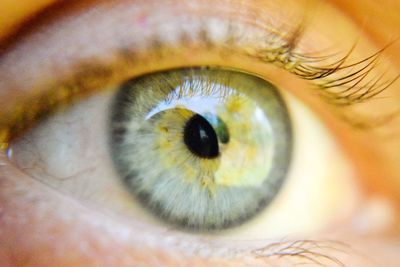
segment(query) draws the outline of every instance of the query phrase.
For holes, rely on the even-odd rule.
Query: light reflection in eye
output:
[[[151,212],[166,222],[196,231],[220,230],[244,223],[265,208],[275,196],[284,180],[291,158],[291,148],[292,142],[290,122],[283,102],[273,85],[256,77],[238,72],[212,68],[196,69],[192,68],[151,74],[128,81],[121,88],[112,107],[110,128],[111,136],[110,149],[118,172],[134,196]],[[168,108],[154,112],[154,106],[167,102]],[[145,119],[149,112],[153,114],[149,119]]]

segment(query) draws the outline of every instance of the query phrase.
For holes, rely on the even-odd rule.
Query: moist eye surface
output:
[[[285,179],[289,165],[292,151],[292,137],[290,119],[284,102],[275,86],[264,80],[255,76],[236,71],[216,68],[187,68],[148,74],[125,82],[117,93],[110,110],[110,152],[117,172],[134,198],[149,212],[166,224],[197,231],[214,230],[221,230],[244,223],[266,208],[278,193]]]

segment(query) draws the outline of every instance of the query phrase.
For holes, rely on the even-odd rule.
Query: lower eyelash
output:
[[[287,260],[290,265],[311,265],[309,264],[320,266],[336,266],[345,267],[345,264],[338,257],[342,255],[347,255],[351,252],[354,252],[349,245],[338,241],[310,240],[304,239],[306,240],[285,241],[275,242],[264,247],[253,250],[252,253],[257,259],[267,258],[271,259],[276,258],[283,260]]]

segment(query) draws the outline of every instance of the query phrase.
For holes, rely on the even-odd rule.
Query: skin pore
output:
[[[335,137],[354,167],[364,194],[378,197],[385,203],[390,203],[392,217],[390,222],[363,235],[353,232],[350,222],[339,225],[332,231],[298,241],[275,240],[228,242],[215,239],[174,233],[168,233],[117,217],[109,216],[83,205],[69,195],[63,194],[29,177],[11,164],[4,153],[0,154],[0,266],[220,266],[289,266],[313,257],[315,266],[319,261],[331,266],[393,266],[400,262],[399,219],[396,211],[400,209],[400,173],[398,149],[399,119],[389,115],[397,112],[400,97],[399,84],[395,83],[380,95],[380,100],[342,108],[330,105],[308,89],[310,83],[295,77],[292,73],[268,66],[263,62],[233,56],[224,64],[257,73],[266,74],[280,87],[285,88],[308,105],[317,113]],[[317,2],[317,7],[305,21],[305,30],[298,44],[307,52],[329,47],[328,53],[339,51],[349,51],[356,41],[357,45],[348,62],[357,62],[375,53],[400,36],[398,26],[400,22],[399,5],[390,1],[352,1],[337,0],[324,4]],[[0,70],[5,69],[7,55],[13,53],[25,58],[23,62],[14,62],[10,69],[32,74],[29,79],[19,79],[14,75],[0,82],[0,101],[3,111],[12,110],[21,97],[33,87],[38,91],[50,88],[47,75],[52,66],[40,61],[40,55],[17,49],[19,44],[32,45],[32,51],[39,49],[42,40],[38,38],[29,43],[23,37],[35,31],[35,23],[40,24],[43,31],[48,22],[53,22],[62,17],[71,20],[92,6],[105,1],[81,1],[81,5],[73,1],[52,7],[44,16],[43,20],[37,17],[32,21],[22,23],[50,5],[53,1],[0,1],[0,14],[7,14],[0,30]],[[295,29],[302,21],[306,9],[316,3],[309,1],[289,1],[282,7],[280,1],[249,1],[249,10],[263,12],[285,25],[290,18],[296,20],[288,29]],[[193,49],[189,47],[185,57],[166,57],[158,62],[150,61],[146,68],[154,70],[188,65],[216,64],[221,65],[221,58],[207,51],[200,51],[188,58],[187,54]],[[400,44],[395,42],[382,53],[379,64],[372,72],[378,76],[385,72],[389,80],[400,74]],[[51,59],[59,64],[60,75],[68,76],[68,71],[83,56],[94,51],[69,49],[70,56],[64,56],[65,49],[61,46],[55,53],[59,57]],[[211,1],[193,1],[199,4],[200,9],[186,4],[179,5],[171,0],[166,10],[180,14],[184,13],[202,16],[209,16]],[[218,6],[213,6],[214,12],[223,16],[234,16],[241,10],[243,19],[255,24],[253,17],[239,8],[238,1],[222,1]],[[150,15],[154,7],[144,1],[132,1],[138,6],[142,19]],[[124,76],[137,75],[146,71],[136,66]],[[127,10],[133,4],[128,1],[114,1],[110,6],[126,5]],[[166,12],[158,17],[159,22],[174,16]],[[377,217],[383,216],[381,212],[387,205],[378,206]],[[136,17],[131,23],[141,23]],[[82,43],[77,36],[77,48]],[[81,20],[89,25],[90,21]],[[98,30],[106,32],[106,28]]]

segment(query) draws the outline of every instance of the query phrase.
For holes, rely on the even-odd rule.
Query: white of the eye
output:
[[[160,225],[138,206],[126,190],[115,172],[108,152],[106,132],[109,101],[112,97],[107,92],[78,103],[68,111],[54,116],[40,125],[13,146],[14,158],[18,165],[36,178],[97,208],[124,214],[130,217]],[[359,197],[350,161],[346,158],[329,132],[308,108],[291,96],[285,96],[292,117],[295,143],[293,162],[286,182],[278,196],[268,208],[253,220],[240,227],[222,233],[221,236],[238,239],[263,238],[270,238],[307,235],[322,230],[352,214],[357,204]]]
[[[354,212],[355,208],[359,205],[361,195],[355,180],[355,175],[352,168],[350,159],[347,158],[330,132],[310,109],[291,95],[284,94],[292,118],[294,137],[294,149],[292,163],[286,183],[272,204],[259,216],[254,220],[240,229],[235,229],[225,234],[224,237],[247,238],[277,238],[293,236],[305,236],[329,229],[330,226],[343,221]]]
[[[80,102],[64,112],[56,114],[43,122],[17,142],[11,148],[13,156],[12,160],[16,163],[18,167],[34,178],[43,182],[62,192],[75,198],[94,208],[106,213],[121,213],[134,217],[140,217],[152,221],[142,209],[132,201],[132,197],[124,188],[113,168],[113,164],[108,149],[108,141],[106,135],[107,120],[109,103],[112,97],[110,92],[105,92]]]

